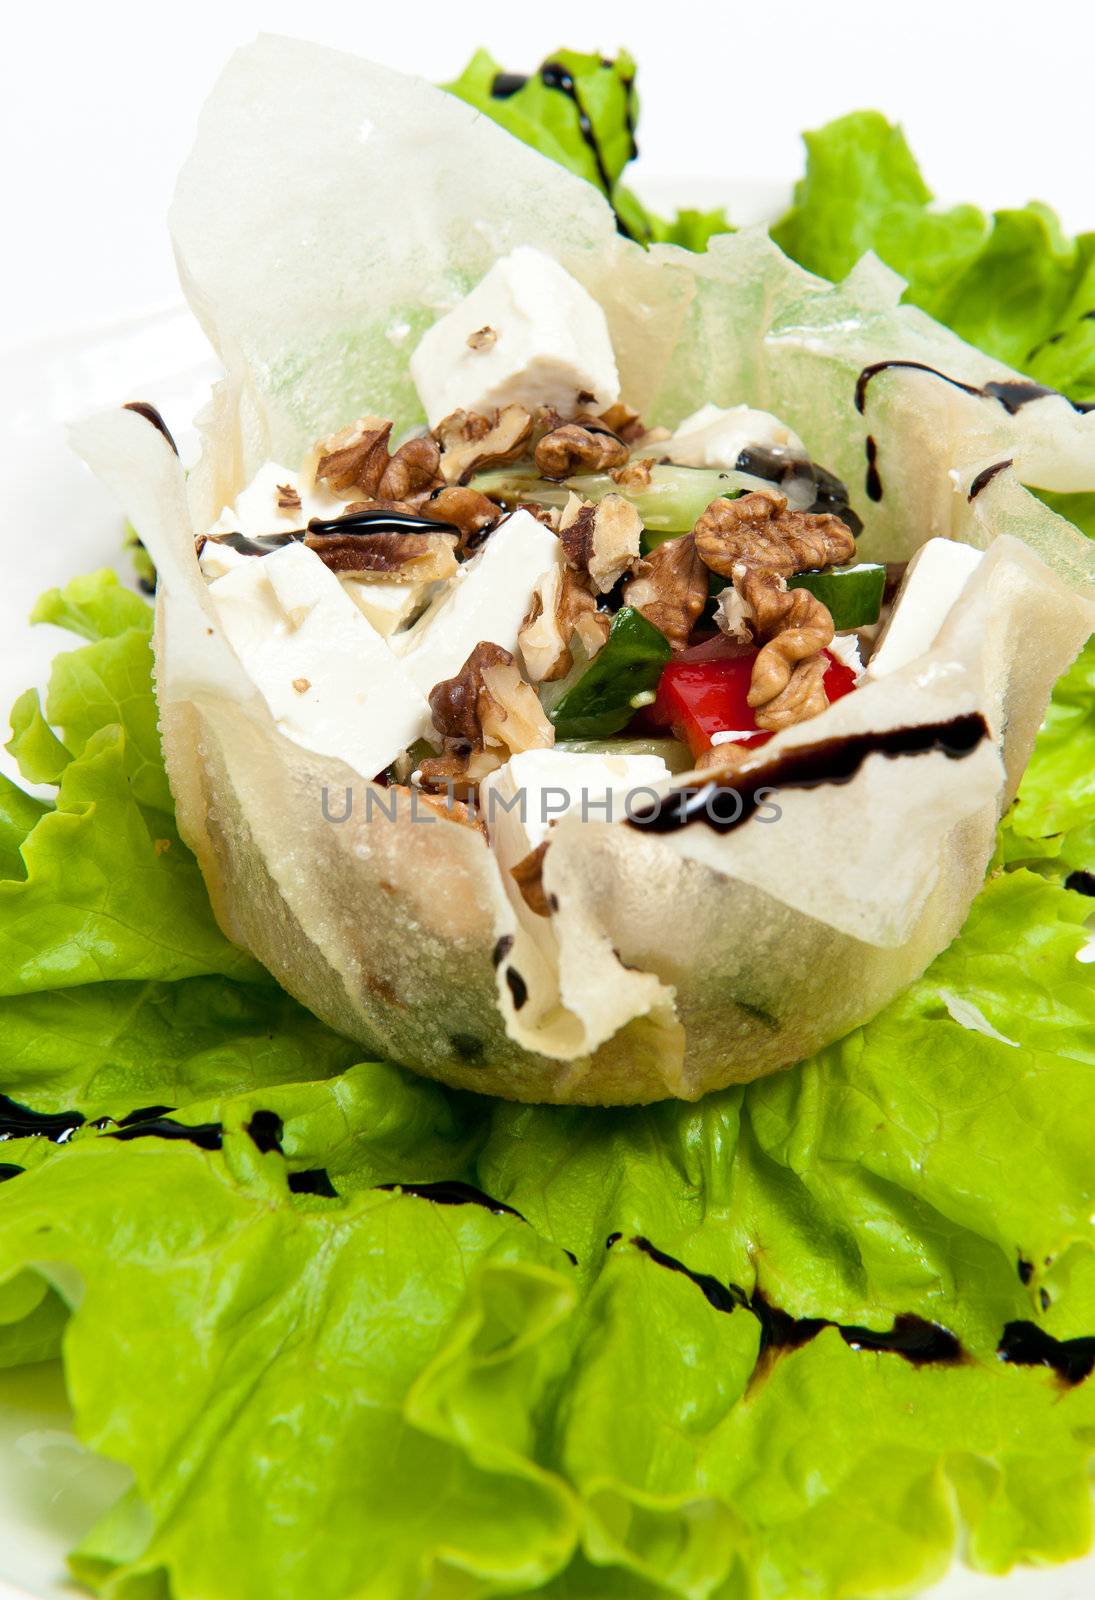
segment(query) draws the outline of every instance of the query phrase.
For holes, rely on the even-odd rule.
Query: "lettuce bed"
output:
[[[50,803],[5,782],[0,790],[0,1134],[0,1362],[13,1367],[61,1353],[81,1437],[134,1472],[134,1487],[72,1556],[80,1580],[125,1600],[328,1600],[540,1594],[555,1600],[815,1600],[902,1594],[941,1575],[957,1545],[985,1571],[1080,1554],[1092,1537],[1088,1469],[1095,1442],[1095,1004],[1090,967],[1076,961],[1092,901],[1069,889],[1095,868],[1095,650],[1063,678],[989,879],[960,938],[903,997],[868,1025],[791,1072],[704,1100],[609,1112],[512,1106],[446,1091],[358,1054],[296,1005],[216,930],[196,866],[176,835],[154,727],[148,607],[103,572],[44,598],[38,612],[87,641],[56,662],[44,712],[32,694],[15,707],[12,746],[28,782],[57,786]],[[868,198],[904,168],[891,129],[855,203],[854,251],[875,240]],[[784,230],[805,252],[810,208],[829,205],[812,169]],[[838,185],[853,192],[858,166],[834,144]]]

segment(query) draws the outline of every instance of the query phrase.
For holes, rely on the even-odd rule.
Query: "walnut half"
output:
[[[739,561],[785,576],[844,563],[854,556],[856,547],[851,530],[837,516],[788,510],[786,498],[776,490],[759,490],[734,500],[715,499],[698,520],[693,531],[700,560],[712,571],[730,578]]]
[[[441,446],[441,470],[445,483],[464,485],[474,472],[493,464],[504,464],[518,459],[525,452],[532,435],[533,421],[531,413],[521,406],[511,403],[488,416],[458,411],[443,419],[434,430],[434,437]]]
[[[580,472],[595,473],[621,467],[627,462],[629,454],[628,446],[600,422],[574,421],[561,424],[544,435],[536,445],[534,454],[535,464],[544,478],[561,480]]]
[[[377,533],[373,534],[309,534],[304,541],[306,547],[314,551],[329,569],[341,575],[372,579],[397,578],[404,581],[425,582],[451,577],[457,568],[455,553],[456,536],[445,531],[434,534]]]

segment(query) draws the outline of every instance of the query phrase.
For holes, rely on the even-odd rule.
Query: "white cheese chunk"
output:
[[[921,547],[910,563],[887,624],[866,669],[865,679],[873,680],[900,669],[927,651],[934,642],[949,612],[982,558],[982,552],[962,543],[942,538],[932,538]]]
[[[772,414],[742,405],[725,409],[709,403],[682,421],[670,439],[657,447],[673,463],[700,468],[734,470],[743,448],[756,447],[783,452],[788,458],[806,461],[809,457],[804,445],[795,433]]]
[[[618,822],[626,816],[629,795],[635,810],[650,802],[671,777],[666,763],[659,756],[567,752],[537,749],[515,755],[501,768],[484,779],[480,793],[480,811],[505,873],[545,840],[554,821],[566,813],[576,813],[584,821]]]
[[[233,506],[226,506],[215,524],[208,530],[211,535],[227,532],[241,532],[250,537],[302,528],[312,516],[326,518],[340,515],[345,511],[347,502],[320,486],[308,487],[297,473],[275,462],[266,462],[248,485],[239,493]],[[278,504],[279,490],[283,485],[295,490],[302,500],[299,508],[281,508]]]
[[[859,637],[855,632],[836,633],[833,639],[827,647],[828,651],[846,666],[858,675],[863,671]]]
[[[229,572],[255,559],[234,549],[230,545],[218,543],[215,539],[207,539],[203,545],[199,554],[199,565],[202,573],[208,582],[223,577]]]
[[[432,582],[416,582],[392,580],[369,581],[353,576],[343,576],[340,581],[346,593],[375,629],[385,638],[389,638],[411,621],[427,602],[435,586]]]
[[[556,535],[526,511],[518,511],[498,525],[476,557],[461,565],[423,617],[410,629],[392,639],[392,646],[400,655],[402,666],[424,696],[438,683],[456,674],[477,644],[486,640],[515,653],[519,631],[537,585],[563,561],[562,547]]]
[[[426,332],[410,360],[410,371],[432,428],[456,410],[483,413],[510,403],[554,408],[567,415],[580,408],[601,412],[619,399],[619,379],[605,314],[589,293],[549,255],[523,245],[495,263],[477,287]]]
[[[367,779],[375,777],[403,750],[424,733],[430,722],[429,707],[386,644],[317,555],[299,543],[292,543],[262,558],[248,558],[209,586],[223,630],[284,734],[309,750],[340,758]]]

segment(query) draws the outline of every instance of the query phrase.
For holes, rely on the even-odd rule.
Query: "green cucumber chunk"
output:
[[[707,507],[718,497],[734,498],[748,490],[763,487],[763,481],[742,473],[666,465],[652,467],[649,484],[619,484],[607,473],[579,475],[560,483],[540,478],[532,467],[521,464],[478,474],[470,480],[470,487],[508,507],[525,501],[561,510],[572,492],[585,501],[598,502],[610,493],[619,494],[635,506],[649,534],[667,536],[689,532]]]
[[[870,625],[878,621],[886,582],[885,565],[864,563],[853,567],[800,573],[788,579],[788,588],[805,588],[817,597],[830,611],[836,631],[845,631]]]
[[[677,774],[693,770],[695,762],[687,745],[673,738],[652,737],[627,739],[618,738],[557,740],[554,749],[568,753],[616,756],[648,755],[661,757],[671,773]]]
[[[605,739],[626,726],[646,697],[656,691],[663,667],[671,654],[668,639],[636,610],[626,606],[615,615],[607,641],[580,677],[547,712],[560,740]]]

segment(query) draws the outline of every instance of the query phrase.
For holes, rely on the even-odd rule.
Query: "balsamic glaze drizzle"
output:
[[[1012,1321],[1006,1324],[997,1351],[999,1359],[1011,1365],[1049,1367],[1067,1385],[1074,1386],[1084,1381],[1095,1369],[1095,1337],[1090,1336],[1059,1340],[1035,1324],[1027,1321]]]
[[[346,513],[330,519],[314,518],[309,520],[305,532],[311,536],[390,533],[415,534],[460,533],[456,525],[441,518],[433,518],[419,513],[405,512],[384,508],[371,508],[360,511]]]
[[[866,440],[866,451],[867,467],[865,483],[865,490],[868,498],[875,502],[879,502],[883,497],[883,489],[882,482],[877,465],[877,444],[873,436],[868,436]]]
[[[288,1173],[287,1181],[290,1192],[301,1195],[312,1195],[327,1198],[338,1198],[338,1193],[332,1183],[326,1168],[321,1167]]]
[[[7,1182],[23,1173],[25,1169],[16,1163],[0,1163],[0,1183]]]
[[[282,1153],[282,1142],[284,1127],[281,1117],[275,1112],[261,1109],[254,1112],[245,1129],[259,1151],[264,1154],[273,1152]]]
[[[150,1137],[174,1141],[187,1141],[206,1151],[220,1151],[223,1141],[223,1126],[219,1123],[209,1123],[194,1125],[182,1124],[169,1117],[158,1117],[120,1126],[105,1136],[119,1141],[131,1141],[136,1139]]]
[[[696,1272],[676,1258],[659,1249],[643,1236],[634,1236],[629,1242],[659,1266],[688,1277],[714,1309],[725,1314],[742,1308],[756,1317],[760,1325],[760,1353],[800,1348],[828,1328],[834,1328],[846,1344],[854,1350],[896,1354],[915,1365],[936,1364],[956,1364],[965,1358],[959,1339],[947,1329],[909,1312],[897,1315],[890,1330],[874,1330],[858,1325],[840,1323],[826,1318],[796,1317],[774,1306],[758,1291],[749,1296],[735,1283],[724,1284],[710,1274]],[[606,1242],[609,1248],[622,1236],[613,1233]]]
[[[123,408],[131,411],[141,416],[153,426],[165,438],[175,455],[179,455],[178,447],[160,412],[151,403],[143,401],[126,402]]]
[[[922,371],[934,376],[967,394],[997,401],[1009,415],[1016,415],[1023,406],[1035,400],[1051,396],[1066,398],[1057,391],[1026,379],[991,381],[981,386],[973,385],[949,375],[922,362],[908,359],[887,359],[867,365],[858,376],[855,389],[855,407],[860,414],[864,414],[868,387],[875,376],[888,369],[901,369]],[[1077,412],[1086,413],[1095,409],[1095,402],[1068,401]]]
[[[938,752],[952,760],[970,756],[990,733],[981,713],[966,713],[944,721],[835,738],[784,751],[754,769],[667,796],[642,810],[635,810],[627,817],[627,825],[665,834],[701,821],[718,833],[728,833],[750,819],[773,791],[789,788],[811,789],[827,784],[842,784],[853,780],[869,756],[877,754],[892,758]]]
[[[51,1113],[36,1112],[0,1093],[0,1142],[29,1137],[43,1137],[56,1144],[66,1143],[78,1127],[82,1126],[86,1119],[82,1114],[74,1110]]]
[[[579,96],[573,76],[567,67],[560,62],[550,60],[543,63],[538,75],[545,88],[555,90],[566,96],[576,108],[580,135],[591,153],[601,189],[611,202],[614,188],[593,124]],[[508,99],[528,83],[527,75],[498,72],[492,81],[491,96],[498,99]],[[626,105],[625,118],[631,145],[631,159],[637,155],[632,104],[632,80],[623,81]],[[633,238],[631,231],[617,211],[616,216],[617,229],[624,237]]]
[[[225,545],[244,555],[264,556],[291,543],[337,535],[418,534],[459,533],[459,529],[448,521],[419,514],[387,509],[369,509],[329,519],[312,518],[306,528],[251,536],[236,531],[210,536],[207,542]]]
[[[993,464],[979,472],[972,481],[967,495],[967,499],[970,504],[992,481],[1001,472],[1013,465],[1013,458],[1009,458]]]

